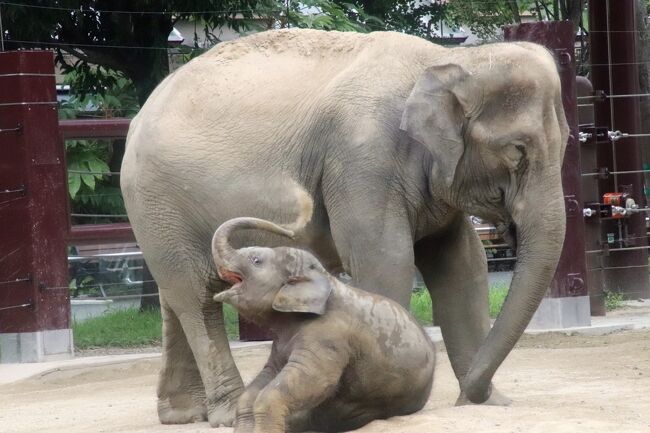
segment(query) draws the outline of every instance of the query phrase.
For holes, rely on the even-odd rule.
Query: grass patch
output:
[[[432,325],[432,302],[428,291],[423,288],[419,288],[414,291],[411,297],[410,310],[411,314],[417,319],[420,324],[425,325]]]
[[[229,340],[239,340],[239,335],[238,314],[236,310],[231,305],[227,304],[223,304],[224,320],[227,334]]]
[[[80,349],[85,349],[95,347],[135,347],[161,344],[162,330],[160,313],[157,309],[140,312],[136,309],[113,311],[104,315],[81,322],[73,322],[73,329],[75,346]]]
[[[162,340],[162,321],[160,311],[156,310],[149,310],[141,312],[137,309],[126,309],[113,311],[101,316],[89,319],[84,322],[73,322],[73,328],[75,347],[79,349],[85,349],[97,347],[119,347],[124,348],[160,345]],[[229,340],[239,338],[237,313],[230,305],[224,305],[224,319]]]
[[[432,302],[429,294],[427,290],[423,288],[418,288],[413,293],[411,298],[410,309],[411,314],[417,319],[419,323],[426,326],[432,324]],[[489,291],[489,313],[490,317],[495,318],[499,313],[502,307],[508,292],[508,287],[505,283],[491,287]]]
[[[496,318],[500,312],[507,295],[509,289],[508,285],[504,284],[498,284],[490,287],[488,300],[489,302],[489,314],[491,318]]]
[[[73,322],[73,327],[75,346],[79,349],[85,349],[97,347],[120,347],[124,348],[160,345],[162,338],[162,322],[159,310],[149,310],[141,313],[136,309],[112,311],[104,315],[81,322]],[[414,317],[423,325],[432,325],[432,303],[428,291],[422,288],[414,291],[411,300],[410,310]],[[489,312],[491,317],[496,317],[502,306],[508,291],[507,285],[493,286],[489,292]],[[224,318],[228,339],[235,340],[239,339],[238,314],[232,306],[224,304]],[[608,310],[620,307],[624,297],[620,293],[607,292],[606,299],[606,305]]]

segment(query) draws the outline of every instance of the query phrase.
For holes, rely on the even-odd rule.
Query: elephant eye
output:
[[[253,264],[257,266],[260,266],[262,264],[262,260],[257,256],[252,256],[250,259]]]

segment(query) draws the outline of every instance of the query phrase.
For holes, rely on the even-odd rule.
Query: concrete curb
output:
[[[160,358],[161,353],[138,353],[134,354],[91,356],[64,360],[34,363],[18,363],[0,364],[0,386],[7,385],[31,378],[39,376],[41,377],[55,372],[72,370],[80,368],[97,367],[119,364],[143,360]],[[272,344],[269,340],[256,342],[230,342],[231,349],[259,346]]]

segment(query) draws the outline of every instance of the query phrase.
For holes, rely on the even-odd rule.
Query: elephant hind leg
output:
[[[204,388],[197,365],[178,318],[169,306],[164,301],[160,304],[163,321],[163,350],[165,354],[162,359],[162,367],[160,372],[157,392],[158,398],[158,415],[162,424],[180,424],[203,421],[207,421],[207,410],[205,404],[205,393]]]
[[[234,420],[236,404],[244,388],[242,379],[232,357],[224,325],[222,304],[213,301],[211,292],[204,287],[190,291],[197,296],[187,296],[177,304],[177,315],[198,368],[205,392],[205,403],[208,415],[208,420],[211,426],[216,427],[222,425],[231,426]],[[199,288],[196,282],[192,288]],[[178,315],[179,310],[184,312]]]
[[[164,315],[163,356],[163,364],[158,387],[158,404],[159,418],[162,423],[177,424],[208,420],[212,426],[231,425],[234,420],[236,403],[243,390],[243,382],[231,355],[223,321],[222,305],[213,301],[205,288],[202,296],[196,296],[193,290],[181,291],[175,290],[173,309],[163,302]],[[163,299],[172,294],[168,289],[161,287],[161,295]]]

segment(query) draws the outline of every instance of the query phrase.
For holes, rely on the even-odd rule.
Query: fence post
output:
[[[67,269],[66,236],[68,230],[67,205],[67,184],[63,143],[59,135],[53,55],[52,51],[16,51],[0,53],[0,151],[3,155],[0,159],[0,229],[0,362],[33,362],[71,356],[73,351]]]
[[[589,297],[587,292],[585,254],[585,231],[582,211],[583,205],[581,188],[580,149],[578,128],[574,57],[575,53],[575,36],[572,23],[568,21],[554,21],[529,23],[506,27],[504,34],[506,41],[526,41],[538,43],[550,49],[556,58],[562,86],[562,100],[570,132],[562,168],[562,181],[566,211],[566,236],[557,270],[547,295],[543,300],[529,326],[536,328],[559,328],[590,325],[590,310]]]

